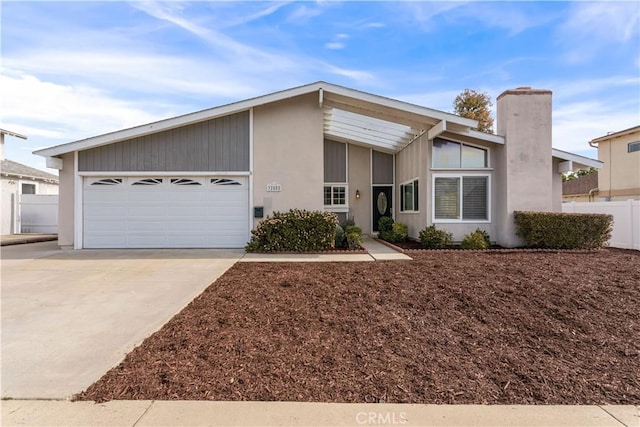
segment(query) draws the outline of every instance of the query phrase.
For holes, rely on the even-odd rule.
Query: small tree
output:
[[[477,130],[484,132],[492,132],[494,120],[492,119],[490,108],[493,104],[489,95],[485,93],[478,92],[470,89],[466,89],[456,97],[453,105],[455,113],[462,117],[473,119],[478,121],[478,125]]]

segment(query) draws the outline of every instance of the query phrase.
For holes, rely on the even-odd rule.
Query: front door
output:
[[[372,196],[373,222],[372,226],[374,232],[378,232],[378,221],[383,216],[392,216],[392,186],[373,186]]]

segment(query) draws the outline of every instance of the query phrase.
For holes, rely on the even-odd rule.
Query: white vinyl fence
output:
[[[36,233],[57,234],[58,230],[58,195],[21,194],[19,204],[19,227],[20,233]]]
[[[567,213],[585,213],[608,214],[613,215],[613,229],[609,245],[613,247],[640,250],[640,201],[634,200],[628,200],[626,201],[604,202],[571,202],[562,204],[562,212]]]

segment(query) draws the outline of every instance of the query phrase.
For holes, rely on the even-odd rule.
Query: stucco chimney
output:
[[[550,90],[533,89],[529,87],[519,87],[502,93],[497,99],[497,133],[505,137],[505,145],[499,149],[497,170],[498,210],[496,218],[498,226],[498,241],[505,246],[517,246],[522,243],[515,235],[515,226],[513,220],[513,211],[553,211],[552,170],[552,94]]]

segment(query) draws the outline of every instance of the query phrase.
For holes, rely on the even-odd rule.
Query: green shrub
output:
[[[479,229],[476,229],[475,231],[466,235],[461,243],[461,247],[464,249],[486,249],[490,247],[490,243],[489,236],[487,232]]]
[[[439,249],[444,248],[453,244],[453,238],[452,234],[444,230],[440,230],[436,229],[434,225],[432,225],[420,231],[419,236],[422,247],[432,249]]]
[[[406,224],[394,222],[391,231],[386,231],[378,233],[380,238],[391,243],[403,242],[407,240],[408,236],[408,228]]]
[[[345,238],[345,234],[344,230],[340,225],[336,225],[334,233],[334,247],[339,248],[340,248],[344,247],[346,242]]]
[[[394,223],[394,222],[393,218],[389,216],[384,216],[379,219],[378,224],[378,229],[379,233],[392,232],[392,227]]]
[[[354,226],[355,224],[355,220],[353,216],[347,216],[347,217],[343,222],[339,224],[342,228],[344,231],[347,227],[351,226]]]
[[[345,230],[345,236],[347,243],[348,249],[358,249],[362,248],[363,240],[363,233],[361,228],[356,226],[348,226]]]
[[[323,250],[333,247],[335,243],[335,233],[338,222],[337,214],[331,212],[311,211],[294,209],[284,213],[274,212],[272,216],[266,218],[253,230],[251,239],[244,249],[248,252],[254,252],[259,251],[263,252],[284,251],[305,252]]]
[[[540,212],[523,212],[515,211],[514,216],[517,236],[523,239],[526,246],[537,248],[562,249],[585,249],[600,248],[606,245],[611,235],[613,217],[611,215]]]

